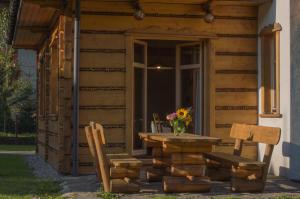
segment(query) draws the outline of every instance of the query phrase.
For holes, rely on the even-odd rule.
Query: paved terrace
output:
[[[208,193],[199,193],[195,194],[191,193],[171,194],[165,194],[162,190],[161,183],[147,183],[143,178],[145,171],[141,171],[142,180],[141,181],[142,189],[141,193],[128,195],[126,194],[119,194],[120,199],[144,199],[159,198],[159,196],[172,196],[177,199],[215,198],[256,198],[275,198],[286,199],[296,197],[294,198],[300,199],[300,182],[289,181],[289,180],[282,178],[269,175],[264,193],[232,193],[230,190],[230,182],[212,182],[212,190]],[[62,191],[63,195],[67,198],[78,199],[99,199],[100,184],[97,182],[96,175],[81,176],[77,177],[63,176],[59,175],[51,166],[46,163],[38,156],[31,152],[31,154],[17,152],[16,154],[23,155],[32,169],[35,175],[44,178],[53,178],[54,180],[61,181]]]

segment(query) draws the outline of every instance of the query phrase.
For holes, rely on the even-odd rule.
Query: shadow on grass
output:
[[[26,164],[22,156],[14,155],[0,155],[0,198],[6,199],[10,199],[12,198],[17,199],[21,198],[24,199],[36,197],[39,198],[57,198],[59,194],[60,188],[57,182],[49,180],[40,179],[33,176],[30,170]]]

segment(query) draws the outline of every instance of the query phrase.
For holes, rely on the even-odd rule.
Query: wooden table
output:
[[[147,179],[150,181],[162,181],[164,192],[206,192],[210,190],[211,184],[207,176],[205,175],[206,171],[206,162],[203,153],[212,152],[212,146],[220,142],[222,139],[192,134],[184,134],[176,137],[173,133],[139,133],[140,138],[143,140],[146,146],[152,148],[153,163],[153,167],[147,171]]]

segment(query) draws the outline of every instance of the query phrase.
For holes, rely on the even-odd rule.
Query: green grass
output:
[[[60,198],[59,195],[60,188],[58,183],[49,180],[45,180],[37,178],[33,176],[30,170],[27,166],[22,156],[14,155],[2,155],[1,153],[0,158],[0,199],[30,199],[34,198],[49,199]]]
[[[153,196],[155,197],[151,197],[151,199],[177,199],[177,197],[173,196]]]
[[[0,133],[0,137],[15,137],[15,133],[11,132],[5,132],[7,133],[1,132]],[[34,133],[20,133],[19,132],[18,137],[34,137],[37,135]]]
[[[36,147],[35,145],[0,145],[0,151],[35,151]]]

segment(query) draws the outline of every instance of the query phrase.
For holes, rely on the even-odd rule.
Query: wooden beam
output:
[[[40,6],[41,7],[57,9],[58,10],[62,10],[64,8],[64,4],[62,0],[23,0],[23,3],[35,4]]]
[[[19,29],[31,31],[33,33],[47,33],[49,30],[50,29],[46,26],[18,26],[17,28]]]
[[[257,6],[267,3],[272,3],[272,0],[214,0],[213,3],[213,5],[225,5],[223,6],[230,5],[234,5],[251,6]]]

